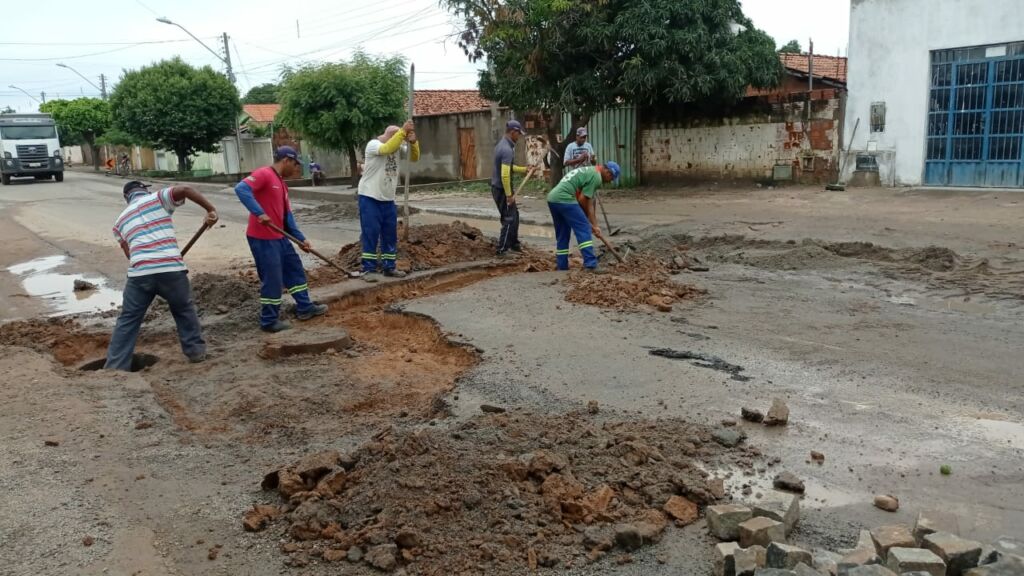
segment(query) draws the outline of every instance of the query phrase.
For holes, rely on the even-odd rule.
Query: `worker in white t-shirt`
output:
[[[365,149],[363,174],[359,182],[358,193],[361,233],[363,273],[374,274],[380,271],[387,277],[403,277],[406,273],[396,270],[397,250],[397,217],[396,192],[399,179],[398,153],[406,142],[408,146],[410,161],[415,162],[419,160],[420,150],[411,118],[402,127],[389,126],[382,135],[369,141]]]

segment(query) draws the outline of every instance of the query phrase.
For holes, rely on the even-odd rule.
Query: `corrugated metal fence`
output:
[[[636,149],[638,131],[637,118],[637,108],[633,106],[621,106],[616,108],[603,111],[593,116],[587,125],[589,137],[599,161],[612,160],[618,163],[622,169],[620,186],[634,186],[639,184]],[[562,127],[571,126],[571,116],[565,113],[562,118]]]

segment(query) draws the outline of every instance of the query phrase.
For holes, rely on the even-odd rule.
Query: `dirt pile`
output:
[[[405,565],[416,574],[521,574],[537,567],[566,567],[593,562],[610,553],[627,552],[659,540],[673,515],[681,525],[696,521],[698,507],[725,498],[723,479],[711,479],[701,468],[729,463],[751,469],[760,452],[748,447],[727,450],[715,443],[707,429],[675,420],[599,422],[595,417],[576,412],[561,416],[509,413],[479,416],[450,430],[397,431],[389,426],[348,456],[331,451],[314,454],[264,477],[262,487],[278,492],[270,505],[258,505],[244,515],[243,524],[248,531],[270,527],[270,535],[291,541],[281,545],[290,565],[306,565],[313,557],[325,562],[362,562],[388,572]]]
[[[43,319],[11,322],[3,325],[0,329],[0,345],[26,347],[42,353],[51,353],[58,362],[66,365],[71,365],[89,358],[101,356],[105,351],[109,343],[109,334],[94,334],[86,332],[76,321],[66,318]]]
[[[455,221],[450,224],[438,224],[414,226],[410,229],[408,241],[404,240],[402,226],[399,230],[398,267],[404,270],[424,270],[455,263],[487,259],[493,257],[495,248],[492,240],[488,238],[478,229],[459,221]],[[360,244],[355,243],[344,246],[339,253],[340,262],[346,267],[355,268],[361,265],[362,248]]]
[[[681,300],[694,299],[707,292],[698,288],[672,281],[670,264],[650,255],[633,255],[624,263],[618,263],[609,267],[610,274],[595,274],[585,271],[577,271],[570,274],[568,281],[570,287],[566,295],[566,301],[620,310],[633,310],[647,305],[661,311],[671,311],[674,304]]]

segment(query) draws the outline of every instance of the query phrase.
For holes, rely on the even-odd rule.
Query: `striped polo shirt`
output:
[[[183,204],[184,200],[176,203],[172,196],[172,188],[165,188],[155,192],[138,192],[133,194],[127,207],[116,220],[113,230],[115,239],[128,245],[130,258],[128,277],[136,277],[154,274],[187,270],[178,247],[171,216],[176,207]]]

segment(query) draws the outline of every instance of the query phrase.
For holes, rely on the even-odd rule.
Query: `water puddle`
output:
[[[52,316],[92,312],[100,312],[112,309],[118,306],[121,300],[121,291],[105,287],[105,279],[96,277],[87,277],[83,274],[70,274],[55,271],[67,263],[67,256],[56,255],[36,259],[8,267],[7,272],[20,277],[24,289],[30,297],[40,298],[57,310]],[[76,280],[84,280],[95,285],[96,289],[76,292],[73,287]]]
[[[755,503],[765,496],[776,490],[773,486],[773,477],[780,472],[781,468],[770,468],[764,474],[756,472],[752,474],[739,467],[731,466],[724,466],[713,468],[698,466],[714,477],[723,478],[727,491],[731,493],[740,501]],[[858,493],[822,483],[816,478],[801,477],[805,485],[805,492],[801,498],[800,507],[820,509],[847,506],[870,501],[870,495]],[[752,493],[748,496],[742,495],[743,485],[749,485]]]

